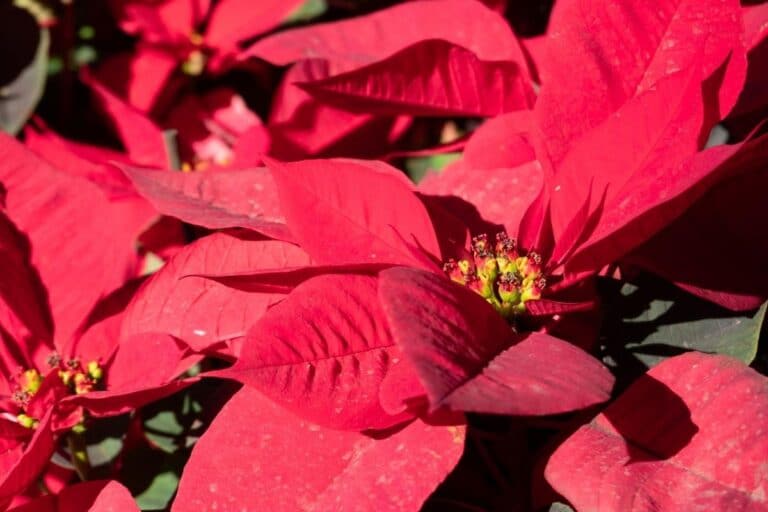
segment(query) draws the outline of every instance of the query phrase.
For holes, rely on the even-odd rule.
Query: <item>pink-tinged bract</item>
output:
[[[727,357],[691,353],[667,360],[655,367],[631,386],[620,398],[589,424],[582,427],[559,447],[549,460],[545,473],[547,480],[579,510],[613,511],[668,510],[757,511],[768,510],[765,491],[768,484],[765,461],[768,445],[766,413],[768,409],[768,380],[739,361]]]
[[[298,418],[246,386],[232,398],[197,444],[183,474],[172,510],[180,512],[190,510],[232,512],[247,509],[270,509],[285,511],[362,511],[369,510],[394,511],[418,509],[454,466],[463,452],[463,427],[435,427],[416,422],[387,438],[378,440],[356,433],[328,429]]]

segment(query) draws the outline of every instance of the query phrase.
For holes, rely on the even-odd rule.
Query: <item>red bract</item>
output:
[[[375,80],[390,84],[386,89],[395,94],[394,83],[400,83],[414,94],[423,93],[419,99],[424,104],[446,96],[441,91],[415,86],[411,71],[396,69],[395,75],[377,72],[394,69],[387,63],[372,64],[402,51],[394,60],[401,63],[415,52],[433,70],[447,70],[460,64],[469,69],[493,70],[502,67],[514,71],[514,75],[502,80],[506,87],[514,90],[514,96],[506,101],[506,105],[520,105],[530,99],[524,56],[517,40],[503,18],[477,2],[469,0],[446,0],[438,2],[412,2],[353,19],[290,30],[259,40],[244,53],[243,58],[258,57],[280,66],[292,64],[276,96],[268,125],[273,139],[271,154],[284,159],[299,159],[312,155],[335,156],[379,156],[388,153],[410,122],[407,117],[394,117],[397,109],[387,107],[381,116],[374,116],[352,109],[353,105],[344,101],[327,104],[312,97],[297,86],[296,81],[311,90],[316,82],[336,84],[347,76],[354,83]],[[416,44],[429,39],[445,40],[447,46],[437,43],[442,49]],[[460,107],[449,99],[442,112],[455,111]],[[478,104],[481,97],[469,99],[471,89],[464,90],[465,102]],[[462,47],[452,52],[444,52],[451,44]],[[476,107],[463,110],[463,116],[478,111]],[[512,60],[503,64],[480,61]],[[354,52],[349,52],[349,41],[354,41]],[[488,115],[490,109],[484,108],[481,115]],[[442,80],[435,73],[433,82]],[[350,70],[350,75],[336,76]],[[373,68],[357,69],[370,64]],[[463,52],[463,47],[475,55]]]
[[[713,170],[712,174],[723,178],[681,216],[629,256],[626,260],[639,265],[674,282],[683,289],[733,310],[740,311],[758,308],[768,296],[768,277],[764,271],[764,256],[768,250],[766,238],[758,235],[768,230],[768,205],[758,196],[768,183],[764,167],[768,154],[768,140],[765,136],[739,146],[724,146],[702,153],[700,157],[709,157],[707,163]],[[725,274],[711,271],[715,256],[710,249],[714,232],[718,234],[718,244],[727,250],[738,262],[739,271]]]
[[[39,498],[20,506],[12,508],[8,512],[105,512],[114,511],[127,512],[140,511],[129,491],[119,483],[114,481],[100,481],[96,480],[71,486],[64,489],[57,495],[50,495]]]
[[[33,155],[20,144],[6,136],[0,136],[0,180],[6,189],[5,202],[6,212],[11,220],[29,240],[31,262],[46,287],[55,330],[55,337],[63,342],[70,339],[100,297],[118,287],[128,278],[136,275],[139,258],[135,248],[135,241],[156,214],[139,197],[129,198],[111,197],[88,179],[81,178],[59,170]]]
[[[768,447],[765,412],[768,408],[768,381],[753,370],[731,358],[691,353],[668,360],[650,371],[588,425],[581,428],[558,448],[547,464],[546,479],[579,510],[620,511],[657,509],[676,510],[697,507],[711,511],[768,510],[765,497],[766,488],[765,457]]]
[[[513,32],[502,17],[472,0],[440,0],[436,3],[429,1],[417,1],[395,6],[369,15],[338,22],[321,24],[287,31],[260,40],[245,51],[242,58],[258,57],[278,65],[285,65],[304,59],[323,59],[330,62],[333,74],[359,67],[385,58],[415,43],[428,39],[441,39],[468,49],[484,60],[517,60],[523,56]],[[354,52],[350,52],[349,40],[355,40]]]
[[[263,168],[194,173],[175,173],[162,170],[143,169],[124,166],[123,170],[132,181],[137,190],[162,213],[189,223],[212,229],[241,228],[251,229],[278,239],[291,239],[282,217],[273,178],[267,170]]]
[[[620,2],[601,0],[567,0],[556,3],[548,29],[545,51],[537,63],[543,84],[536,111],[545,139],[543,143],[555,164],[559,163],[576,141],[591,129],[596,127],[632,98],[654,88],[659,81],[682,70],[700,69],[701,79],[708,79],[703,86],[708,124],[724,117],[733,106],[743,84],[746,63],[739,2],[734,0],[697,2],[674,0],[653,3],[640,1]],[[610,27],[622,26],[620,33]],[[623,154],[617,149],[611,153]]]
[[[383,60],[352,71],[299,85],[322,101],[350,110],[392,115],[400,114],[417,115],[490,117],[507,111],[527,109],[533,105],[534,97],[530,81],[520,63],[509,61],[481,61],[472,52],[441,40],[428,40],[410,46]]]
[[[355,433],[331,430],[300,420],[251,389],[244,388],[231,399],[196,446],[184,472],[172,510],[179,511],[239,510],[245,507],[272,508],[276,510],[336,510],[340,511],[373,510],[417,510],[458,461],[463,449],[463,427],[435,427],[415,422],[387,439],[377,440]]]
[[[271,306],[283,298],[289,290],[265,288],[262,293],[251,293],[234,290],[214,281],[194,276],[234,272],[247,272],[255,268],[288,268],[307,265],[310,258],[299,247],[283,242],[262,240],[258,237],[236,236],[219,233],[200,239],[183,250],[147,282],[127,309],[121,337],[125,338],[145,332],[164,332],[183,340],[192,348],[199,351],[212,351],[233,355],[239,354],[241,342],[251,324]]]

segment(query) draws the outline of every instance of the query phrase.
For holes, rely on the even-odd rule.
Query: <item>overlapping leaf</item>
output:
[[[249,331],[240,357],[232,368],[220,371],[217,375],[232,378],[254,387],[300,416],[321,425],[351,430],[389,427],[408,419],[410,414],[391,415],[384,410],[379,401],[380,384],[389,370],[403,355],[395,345],[386,318],[378,303],[377,278],[365,276],[343,276],[325,275],[303,282],[284,300],[270,309]]]
[[[457,410],[516,415],[537,415],[558,413],[588,406],[608,399],[613,382],[611,375],[599,362],[569,343],[541,333],[515,334],[500,315],[475,293],[442,277],[413,269],[395,268],[381,273],[380,296],[395,339],[416,369],[428,393],[432,407],[448,405]]]
[[[470,51],[442,40],[427,40],[406,48],[388,58],[355,70],[317,81],[300,84],[303,88],[321,100],[350,110],[392,115],[474,116],[489,117],[511,111],[529,108],[533,103],[534,95],[526,73],[520,69],[520,63],[509,61],[482,61]]]
[[[748,510],[766,510],[765,487],[768,480],[765,470],[765,454],[768,450],[765,413],[768,408],[768,380],[738,361],[724,356],[713,356],[691,353],[668,360],[653,369],[588,425],[581,428],[558,448],[547,464],[546,479],[579,510],[616,511],[656,509],[661,510],[676,510],[694,507],[715,511]]]
[[[338,159],[307,161],[285,164],[270,160],[268,166],[273,174],[288,227],[298,243],[310,254],[316,263],[338,264],[371,262],[419,264],[419,259],[413,255],[413,247],[420,248],[439,259],[440,249],[429,214],[404,177],[394,169],[380,162],[372,162]]]
[[[8,216],[29,239],[31,250],[31,260],[47,290],[57,338],[62,341],[68,340],[100,297],[118,287],[136,271],[137,259],[135,243],[142,230],[147,227],[155,212],[135,208],[130,201],[110,201],[99,187],[88,181],[58,171],[28,151],[19,143],[7,137],[1,137],[0,145],[0,180],[8,191],[6,201]]]
[[[290,234],[285,226],[272,177],[266,169],[258,168],[245,170],[221,171],[202,173],[182,173],[159,170],[152,170],[126,166],[122,168],[140,193],[162,213],[179,218],[183,221],[213,229],[240,227],[251,229],[279,239],[289,239]]]
[[[182,340],[196,350],[204,350],[224,342],[232,344],[243,338],[247,331],[272,304],[282,298],[284,294],[250,293],[231,289],[212,280],[188,276],[245,272],[260,269],[276,269],[306,265],[310,260],[300,248],[284,242],[242,239],[221,233],[206,237],[186,247],[162,269],[152,277],[128,308],[122,330],[122,337],[148,332],[159,332],[169,334]]]
[[[733,106],[743,83],[746,68],[745,47],[741,37],[742,29],[739,3],[734,0],[668,0],[652,3],[640,1],[619,2],[608,0],[565,0],[557,3],[552,15],[544,55],[537,63],[544,85],[535,109],[546,138],[545,144],[551,157],[557,163],[563,158],[574,141],[599,124],[631,98],[655,87],[664,77],[697,65],[701,61],[702,78],[713,76],[706,88],[705,97],[714,110],[707,118],[721,119]]]
[[[286,511],[320,511],[327,510],[350,511],[369,510],[394,511],[418,509],[458,460],[463,448],[463,429],[459,427],[432,427],[416,422],[387,439],[377,440],[354,433],[328,429],[299,419],[246,386],[231,399],[196,446],[184,472],[172,510],[233,511],[253,507]]]
[[[338,22],[321,24],[283,32],[257,42],[245,52],[244,57],[258,57],[279,65],[285,65],[303,59],[325,59],[332,63],[333,74],[365,65],[391,55],[410,45],[426,39],[441,39],[462,46],[483,60],[509,60],[520,63],[524,62],[522,51],[512,31],[502,17],[473,0],[440,0],[436,1],[418,1],[396,6],[365,16]]]

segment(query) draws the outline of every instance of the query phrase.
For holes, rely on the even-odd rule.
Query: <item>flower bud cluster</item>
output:
[[[97,361],[90,361],[84,367],[78,359],[70,359],[65,361],[57,354],[53,354],[46,360],[51,369],[58,369],[56,374],[71,394],[83,394],[94,390],[104,377],[103,369]],[[23,412],[17,415],[18,423],[28,428],[35,428],[40,421],[27,413],[31,401],[41,388],[44,378],[37,369],[28,369],[21,372],[16,379],[17,383],[12,395],[12,400]]]
[[[519,248],[515,239],[502,232],[497,234],[492,243],[485,233],[472,239],[471,253],[469,257],[458,260],[450,259],[444,264],[443,269],[452,280],[471,289],[480,295],[503,316],[508,319],[525,312],[527,302],[539,299],[547,281],[543,274],[542,257],[534,251],[524,251]]]

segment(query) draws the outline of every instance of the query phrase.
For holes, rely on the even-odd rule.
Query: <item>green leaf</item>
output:
[[[306,0],[303,4],[297,8],[294,12],[290,14],[286,20],[289,23],[306,22],[320,16],[326,12],[328,8],[326,0]]]
[[[573,511],[575,510],[566,504],[558,502],[556,502],[551,504],[548,510],[548,512],[575,512]]]
[[[438,154],[425,157],[416,157],[408,158],[405,163],[406,170],[409,176],[414,183],[419,183],[429,171],[434,171],[438,172],[443,170],[447,165],[459,159],[462,154],[457,152]]]
[[[608,347],[621,345],[627,352],[649,367],[654,366],[668,357],[692,350],[732,356],[750,365],[756,355],[761,328],[765,317],[767,303],[756,311],[745,313],[735,313],[691,295],[659,279],[644,276],[634,283],[603,282],[603,288],[606,293],[604,300],[609,309],[606,313],[607,320],[602,333]]]
[[[153,442],[158,448],[171,454],[179,449],[177,438],[183,433],[184,427],[178,422],[176,414],[172,411],[162,411],[155,416],[149,419],[145,423],[145,434],[149,440]]]
[[[158,474],[153,480],[149,487],[135,498],[137,503],[141,510],[161,510],[165,509],[175,493],[178,486],[179,477],[175,471],[167,471]]]
[[[20,55],[28,57],[19,68],[13,61],[10,67],[14,72],[14,76],[0,81],[0,130],[16,135],[33,112],[42,96],[47,72],[48,53],[50,42],[50,36],[47,29],[39,28],[31,15],[20,9],[4,6],[0,11],[0,31],[3,35],[0,45],[0,60],[6,68],[6,59],[18,59]],[[21,32],[33,30],[37,37],[30,37],[30,33]]]
[[[145,408],[146,420],[144,421],[145,435],[159,449],[169,454],[177,452],[181,449],[191,446],[197,438],[194,432],[195,419],[202,410],[201,406],[188,392],[184,392],[153,404]]]
[[[123,445],[122,439],[117,437],[108,437],[95,444],[91,444],[87,446],[87,451],[90,463],[94,467],[108,464],[115,459],[122,449]]]

